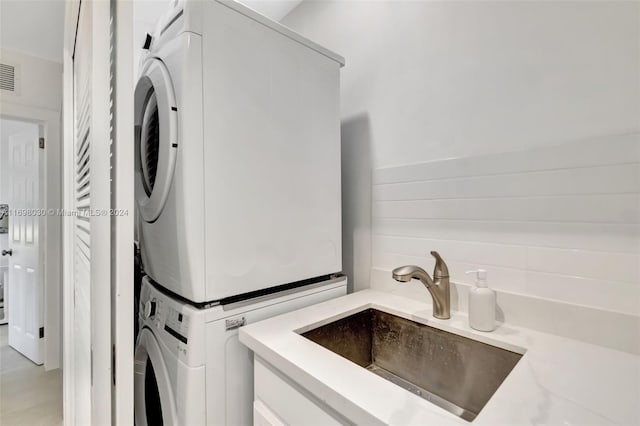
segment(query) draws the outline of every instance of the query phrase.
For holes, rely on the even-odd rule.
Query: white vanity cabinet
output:
[[[303,389],[289,378],[259,357],[254,355],[254,401],[253,406],[254,426],[281,426],[286,425],[325,426],[351,424],[348,420],[344,418],[324,404],[320,400]]]

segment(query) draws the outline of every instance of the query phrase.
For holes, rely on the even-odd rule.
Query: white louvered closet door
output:
[[[91,226],[89,217],[73,217],[73,249],[74,321],[73,337],[74,377],[73,389],[74,425],[91,424],[91,293],[90,278],[91,256]],[[90,208],[91,194],[91,29],[91,2],[82,2],[80,12],[73,65],[74,117],[74,144],[73,148],[74,160],[72,165],[74,169],[73,190],[74,213],[86,212]]]
[[[80,5],[77,33],[73,58],[73,116],[74,132],[73,155],[73,194],[72,243],[74,300],[73,361],[73,425],[111,425],[111,317],[110,264],[110,219],[108,213],[111,205],[110,194],[110,56],[110,17],[109,2],[98,0],[83,0]]]

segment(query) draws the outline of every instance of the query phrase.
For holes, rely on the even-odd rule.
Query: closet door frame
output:
[[[77,402],[87,386],[77,386],[76,357],[79,342],[75,338],[74,328],[81,325],[82,318],[76,318],[76,217],[65,216],[63,222],[63,366],[64,425],[75,425],[86,421],[85,415],[90,415],[90,425],[133,424],[133,204],[133,49],[131,38],[133,23],[131,2],[126,0],[68,0],[66,4],[63,64],[63,123],[64,133],[63,156],[63,207],[72,213],[77,209],[76,188],[76,139],[75,122],[74,63],[77,43],[84,43],[86,61],[90,61],[90,155],[89,282],[90,296],[86,306],[80,307],[90,320],[90,343],[80,342],[83,351],[90,350],[91,358],[90,413],[80,411]],[[81,16],[90,27],[90,37],[86,33],[80,41],[77,36]],[[122,215],[112,215],[113,210],[127,212]],[[81,15],[83,5],[91,10]]]
[[[62,239],[63,287],[62,285],[63,311],[63,417],[65,426],[75,425],[75,402],[74,345],[74,306],[75,302],[73,264],[73,222],[71,218],[64,216],[63,220]],[[76,0],[66,1],[63,58],[63,145],[62,149],[63,191],[63,206],[64,210],[74,208],[73,198],[74,194],[74,173],[70,166],[74,160],[73,150],[74,142],[73,73],[73,57],[80,2]]]
[[[113,34],[113,45],[112,82],[113,87],[112,112],[114,119],[113,126],[111,183],[112,207],[117,214],[111,216],[111,280],[112,302],[111,309],[112,321],[111,328],[115,370],[113,374],[112,391],[112,424],[117,425],[133,425],[134,413],[134,320],[134,284],[133,280],[134,262],[133,254],[134,240],[134,100],[135,83],[133,55],[133,2],[129,0],[112,0]]]

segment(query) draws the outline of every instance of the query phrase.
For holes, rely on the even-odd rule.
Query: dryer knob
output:
[[[145,39],[143,45],[143,49],[145,50],[149,50],[151,43],[153,38],[151,34],[147,33],[145,35]]]
[[[156,302],[154,301],[149,301],[145,303],[143,315],[144,319],[148,319],[154,317],[156,313]]]

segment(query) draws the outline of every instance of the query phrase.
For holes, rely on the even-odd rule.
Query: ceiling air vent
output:
[[[15,92],[15,67],[4,63],[0,63],[0,89]]]

